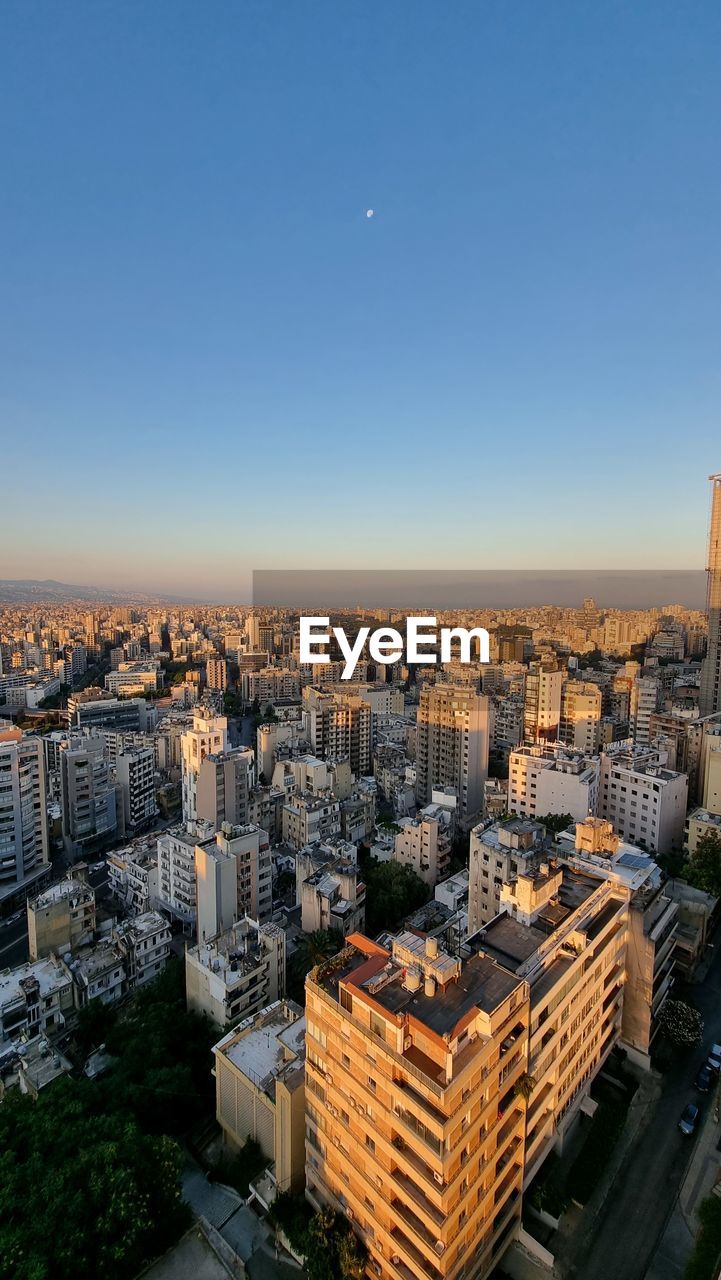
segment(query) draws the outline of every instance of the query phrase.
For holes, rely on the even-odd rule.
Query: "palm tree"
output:
[[[530,1073],[524,1072],[519,1078],[514,1087],[514,1096],[523,1098],[528,1103],[538,1083]]]

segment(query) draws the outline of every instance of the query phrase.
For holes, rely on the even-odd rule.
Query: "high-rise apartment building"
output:
[[[558,739],[561,714],[561,699],[565,676],[564,672],[548,665],[545,661],[535,661],[530,664],[526,678],[524,712],[524,737],[526,742],[553,742]]]
[[[453,1280],[462,1275],[484,1276],[499,1259],[519,1227],[523,1170],[525,1104],[514,1088],[528,1067],[527,1051],[530,1015],[528,983],[481,953],[464,961],[440,950],[437,939],[402,932],[387,949],[356,933],[338,956],[311,973],[306,983],[306,1188],[311,1202],[340,1210],[348,1216],[368,1248],[371,1271],[385,1280]]]
[[[225,752],[228,746],[227,729],[227,717],[217,715],[200,706],[194,711],[192,727],[184,732],[181,738],[182,791],[182,810],[184,822],[193,821],[199,817],[197,806],[197,784],[201,765],[206,756]]]
[[[558,739],[570,747],[587,755],[591,755],[598,751],[603,698],[601,689],[593,683],[577,680],[568,679],[563,682]]]
[[[370,705],[359,696],[340,692],[320,690],[310,686],[303,689],[303,717],[304,735],[310,743],[313,753],[323,759],[349,759],[352,773],[357,777],[371,773],[372,710]]]
[[[709,530],[707,607],[708,611],[708,642],[707,653],[702,669],[699,701],[700,715],[705,716],[721,711],[721,472],[709,477],[712,487],[710,526]]]
[[[124,828],[126,834],[135,834],[140,832],[154,820],[158,813],[155,796],[155,771],[154,750],[151,746],[126,749],[117,755],[115,766],[116,780],[121,793]]]
[[[227,666],[225,658],[221,656],[209,656],[206,665],[206,675],[208,688],[215,691],[224,692],[227,687]]]
[[[25,896],[28,889],[47,877],[49,870],[49,841],[46,802],[46,777],[42,738],[25,735],[5,722],[0,722],[0,906],[7,900]]]
[[[452,787],[458,799],[458,818],[462,824],[481,814],[483,805],[483,789],[488,769],[489,733],[489,699],[468,686],[440,684],[422,689],[417,718],[416,754],[416,797],[420,807],[431,803],[433,788]]]
[[[247,824],[249,817],[248,808],[254,756],[250,748],[241,747],[222,752],[209,754],[202,759],[198,773],[196,787],[196,812],[198,818],[212,822],[217,831],[225,822],[235,826]]]
[[[80,850],[102,845],[114,837],[118,830],[117,796],[102,738],[96,736],[82,737],[72,736],[60,746],[62,811],[63,833],[67,844]]]

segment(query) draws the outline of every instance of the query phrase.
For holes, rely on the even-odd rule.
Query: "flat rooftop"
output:
[[[393,1016],[408,1015],[439,1035],[450,1035],[458,1023],[475,1007],[489,1015],[518,988],[522,980],[486,955],[475,955],[461,963],[439,950],[438,960],[446,959],[458,969],[458,976],[438,988],[433,996],[426,995],[423,986],[417,991],[408,990],[403,984],[404,967],[385,950],[380,948],[370,956],[356,949],[343,965],[318,981],[332,998],[339,999],[339,984],[357,988]],[[404,933],[399,937],[405,940],[411,938],[422,946],[422,941]],[[378,980],[384,972],[390,976],[379,986]]]
[[[500,914],[493,919],[474,936],[473,942],[478,944],[484,952],[501,964],[515,971],[522,964],[546,941],[547,934],[532,925],[524,925],[507,914]]]
[[[280,1078],[286,1079],[291,1087],[296,1087],[295,1073],[303,1074],[306,1021],[299,1007],[290,1002],[279,1002],[238,1026],[217,1044],[213,1050],[227,1059],[269,1096],[275,1098],[275,1082]]]

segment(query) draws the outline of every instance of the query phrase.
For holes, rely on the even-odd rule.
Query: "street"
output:
[[[661,1098],[649,1107],[650,1114],[645,1128],[620,1170],[596,1227],[574,1243],[577,1261],[566,1274],[584,1280],[644,1280],[674,1205],[707,1111],[713,1107],[713,1094],[700,1095],[692,1084],[698,1066],[721,1031],[721,953],[716,951],[706,979],[693,988],[693,999],[705,1021],[703,1045],[687,1054],[665,1074]],[[696,1134],[691,1138],[683,1137],[676,1126],[685,1105],[690,1101],[700,1106],[702,1114]],[[653,1275],[663,1275],[657,1268]]]

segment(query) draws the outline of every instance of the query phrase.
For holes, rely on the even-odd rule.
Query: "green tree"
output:
[[[659,1011],[657,1020],[659,1028],[667,1039],[672,1043],[681,1047],[687,1047],[698,1043],[702,1038],[704,1023],[698,1011],[692,1006],[680,1000],[666,1000]]]
[[[338,930],[319,930],[303,934],[298,940],[298,944],[288,967],[287,987],[290,998],[301,1004],[305,1004],[305,979],[310,970],[342,949],[344,942],[343,934]]]
[[[145,1263],[169,1247],[188,1225],[190,1215],[180,1193],[181,1152],[170,1138],[144,1135],[128,1115],[99,1113],[94,1085],[63,1079],[41,1094],[36,1102],[13,1090],[0,1108],[0,1280],[77,1280],[78,1276],[109,1280],[137,1273]]]
[[[686,873],[689,883],[716,898],[721,897],[721,836],[713,832],[708,832],[697,840],[696,850],[686,869]]]
[[[549,813],[544,816],[540,816],[535,820],[543,824],[549,834],[555,835],[567,829],[573,822],[573,818],[570,813],[560,814],[553,814]]]
[[[393,861],[381,862],[373,856],[360,856],[361,870],[366,887],[366,931],[371,938],[384,929],[394,930],[404,918],[426,902],[430,895],[430,889],[411,868]]]
[[[514,1087],[514,1096],[521,1097],[528,1103],[538,1083],[530,1073],[524,1072],[519,1078]]]

